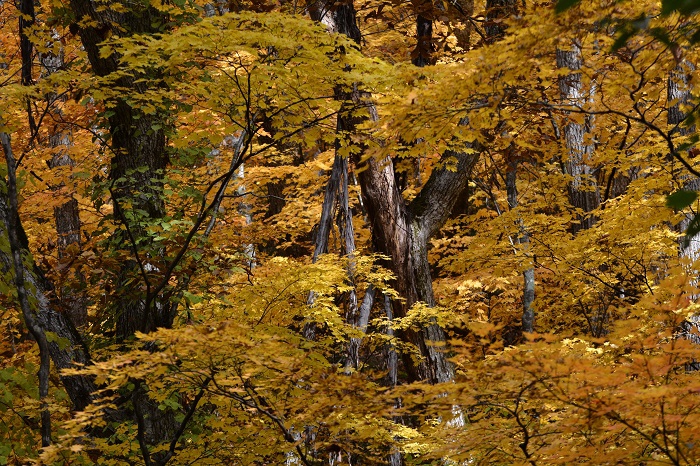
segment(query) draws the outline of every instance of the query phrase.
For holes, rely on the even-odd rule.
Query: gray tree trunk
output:
[[[681,125],[687,116],[681,107],[688,104],[691,98],[688,73],[692,69],[683,69],[686,67],[691,68],[691,64],[683,63],[669,76],[667,91],[669,103],[674,102],[668,107],[667,122],[673,129],[671,134],[687,135],[695,131],[695,127],[688,128]],[[679,247],[680,257],[687,259],[691,264],[700,259],[700,234],[691,237],[686,243],[682,238]],[[681,324],[679,335],[695,343],[700,345],[700,315],[693,315]],[[683,189],[696,191],[700,191],[700,179],[689,175],[683,183]],[[685,232],[696,214],[692,210],[685,215],[677,227],[678,231]],[[685,365],[688,371],[696,371],[700,369],[700,363],[693,361]],[[698,280],[696,276],[693,281],[697,286]]]
[[[568,156],[565,162],[566,171],[572,178],[569,187],[569,198],[572,205],[582,211],[578,218],[579,222],[572,226],[572,233],[592,227],[597,218],[589,213],[598,208],[600,201],[599,189],[593,176],[593,170],[589,165],[589,161],[594,149],[593,145],[585,141],[588,128],[589,120],[584,124],[574,121],[567,122],[563,130]],[[556,53],[557,68],[567,68],[573,72],[559,78],[559,86],[562,102],[566,106],[577,108],[582,108],[588,98],[583,93],[582,76],[580,70],[582,65],[581,47],[579,41],[573,40],[571,49],[567,51],[558,49]]]
[[[681,135],[687,135],[695,131],[695,128],[688,128],[681,125],[686,117],[681,107],[689,103],[691,91],[688,80],[688,74],[692,69],[685,69],[691,66],[687,63],[681,63],[671,75],[668,80],[667,94],[669,103],[673,102],[674,104],[668,107],[667,122],[670,126],[675,127],[672,134]],[[700,235],[697,235],[689,240],[688,244],[681,246],[681,255],[693,262],[700,258]],[[700,190],[700,179],[688,175],[683,183],[683,189],[696,191]],[[694,216],[694,212],[689,212],[681,222],[678,227],[681,232],[686,231]]]
[[[518,220],[518,236],[514,241],[521,245],[525,259],[528,262],[523,272],[523,296],[522,333],[530,333],[534,332],[534,320],[535,318],[533,304],[535,296],[535,274],[532,254],[530,251],[530,242],[529,233],[526,228],[523,221],[521,217]],[[517,175],[518,160],[514,157],[509,163],[506,175],[506,183],[508,203],[510,209],[514,209],[518,206]]]
[[[59,260],[67,262],[79,252],[81,245],[81,227],[77,200],[71,195],[69,200],[63,204],[54,208],[54,218],[57,234],[57,247]],[[80,272],[75,272],[68,277],[69,283],[62,285],[58,297],[62,312],[66,314],[77,328],[85,325],[87,321],[87,297],[84,290],[85,280]],[[57,151],[48,162],[50,168],[74,166],[74,162],[66,150],[72,145],[70,130],[67,126],[60,123],[62,114],[57,105],[62,101],[54,94],[50,94],[47,99],[52,107],[53,120],[57,122],[49,131],[49,146]],[[48,53],[40,55],[41,70],[42,76],[47,77],[63,68],[63,50],[60,46],[58,53]],[[58,34],[52,33],[53,39],[59,41]]]

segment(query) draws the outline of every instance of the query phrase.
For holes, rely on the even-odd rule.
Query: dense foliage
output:
[[[546,1],[485,0],[219,1],[0,0],[0,285],[0,464],[394,464],[700,464],[698,265],[700,244],[698,132],[700,41],[699,2],[646,0]]]

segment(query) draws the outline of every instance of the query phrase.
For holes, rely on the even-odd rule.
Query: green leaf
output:
[[[580,2],[580,0],[558,0],[556,5],[555,10],[557,13],[561,13],[565,11],[574,6]]]
[[[666,206],[677,210],[681,210],[690,205],[698,198],[698,193],[694,191],[684,190],[679,190],[674,193],[670,194],[667,198],[666,202]]]
[[[626,45],[628,40],[634,35],[638,32],[632,28],[622,29],[612,46],[611,49],[614,52],[618,51],[621,48]]]
[[[683,15],[691,15],[700,10],[700,0],[663,0],[662,2],[661,15],[668,15],[676,11],[677,11]]]
[[[61,351],[65,350],[70,345],[71,341],[66,338],[60,337],[54,332],[47,331],[45,333],[47,342],[51,342],[56,343]]]
[[[200,296],[198,296],[186,291],[183,291],[183,296],[189,304],[197,304],[201,302],[202,302],[203,298]]]

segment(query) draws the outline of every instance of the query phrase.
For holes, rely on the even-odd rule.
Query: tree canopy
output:
[[[0,0],[0,356],[0,464],[206,465],[541,464],[700,464],[699,318],[700,194],[699,131],[700,5],[699,1],[337,0],[212,0],[65,1]]]

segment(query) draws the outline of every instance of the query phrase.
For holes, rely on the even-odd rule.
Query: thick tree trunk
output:
[[[564,127],[564,135],[568,156],[565,162],[566,171],[572,178],[569,187],[569,196],[571,204],[582,212],[579,216],[579,221],[572,226],[573,233],[592,227],[596,220],[595,216],[590,213],[599,207],[600,201],[599,189],[592,175],[593,171],[588,164],[593,151],[593,145],[586,143],[585,136],[588,131],[589,119],[585,124],[570,120]],[[572,107],[582,107],[587,99],[583,94],[581,69],[582,65],[581,46],[577,41],[573,41],[571,50],[567,51],[561,50],[556,51],[557,68],[567,68],[573,72],[561,77],[558,81],[563,104]]]
[[[117,220],[128,228],[114,238],[117,246],[128,251],[133,258],[125,263],[122,283],[116,293],[117,336],[120,341],[129,338],[136,331],[147,333],[159,327],[170,327],[174,318],[170,304],[161,296],[150,296],[148,282],[145,295],[142,289],[149,273],[159,271],[150,262],[148,256],[159,256],[159,251],[150,249],[144,228],[138,224],[161,218],[165,212],[162,190],[162,181],[168,160],[165,151],[165,138],[162,119],[158,114],[146,114],[128,104],[125,100],[118,99],[114,102],[113,113],[109,118],[113,156],[110,177],[113,181],[112,196]],[[122,12],[100,9],[90,0],[71,0],[70,5],[78,21],[80,37],[94,72],[99,76],[106,76],[118,70],[118,57],[114,55],[100,55],[100,45],[111,33],[120,36],[139,33],[156,33],[158,24],[163,23],[161,14],[152,8],[143,8],[137,13],[130,11]],[[129,78],[120,78],[116,84],[137,91],[145,91],[144,84]],[[138,280],[133,280],[140,266],[142,270]],[[139,213],[145,213],[146,218],[133,217]]]
[[[57,242],[58,256],[60,261],[68,262],[79,252],[81,243],[80,230],[80,220],[77,200],[71,195],[70,199],[62,205],[54,208],[54,219],[58,237]],[[62,284],[58,298],[61,311],[67,315],[76,327],[81,327],[87,323],[87,297],[83,289],[86,281],[80,272],[75,272],[68,277],[69,284]],[[69,128],[61,123],[61,111],[58,105],[62,100],[54,93],[47,96],[48,103],[52,106],[51,112],[54,116],[53,120],[57,122],[49,131],[48,144],[57,151],[48,162],[50,168],[73,166],[74,162],[67,152],[67,148],[73,145]],[[63,68],[63,50],[59,47],[58,53],[46,53],[40,55],[41,75],[47,77]],[[59,38],[56,33],[52,33],[53,39],[58,42]]]
[[[412,305],[422,301],[429,306],[435,306],[427,251],[428,241],[443,225],[466,184],[468,174],[477,157],[470,154],[447,152],[444,157],[458,159],[458,166],[455,172],[440,167],[434,171],[425,186],[409,207],[404,200],[395,177],[393,162],[389,159],[380,161],[369,160],[359,176],[363,202],[366,209],[378,251],[390,257],[390,267],[397,277],[394,286],[404,300],[395,302],[395,316],[404,317]],[[403,359],[411,380],[423,380],[436,383],[452,380],[454,375],[444,351],[445,333],[436,323],[421,329],[410,330],[401,332],[401,338],[414,344],[419,350],[423,358],[417,365],[410,355],[405,355]],[[313,19],[323,22],[331,31],[345,34],[359,43],[361,36],[356,23],[355,10],[351,2],[329,6],[320,2],[309,11]],[[356,131],[357,125],[368,118],[376,121],[378,116],[366,93],[355,89],[339,91],[337,97],[351,105],[340,112],[338,118],[338,128],[341,133],[351,134]],[[364,117],[349,109],[365,108],[369,115]]]
[[[108,118],[113,156],[109,177],[112,182],[110,192],[116,220],[125,227],[114,234],[112,239],[114,248],[126,257],[113,297],[113,308],[116,315],[116,341],[129,340],[136,331],[148,333],[160,327],[171,328],[177,307],[168,301],[168,297],[153,291],[160,278],[159,260],[164,252],[153,245],[148,235],[146,226],[164,216],[165,208],[162,192],[164,174],[168,162],[164,129],[166,125],[160,113],[145,113],[131,106],[124,99],[115,98]],[[70,0],[70,8],[75,16],[79,35],[94,73],[102,78],[119,70],[119,57],[114,54],[107,55],[99,53],[102,42],[111,36],[160,33],[159,26],[168,22],[155,8],[134,6],[134,10],[116,11],[90,0]],[[145,463],[150,461],[147,444],[156,444],[170,438],[178,427],[172,412],[159,410],[156,403],[149,399],[147,392],[140,389],[134,391],[129,414],[136,422]],[[142,80],[131,77],[121,77],[115,82],[118,86],[142,93],[147,90],[147,79]],[[161,453],[152,457],[157,464]]]
[[[394,303],[395,317],[405,317],[410,307],[421,301],[430,306],[435,306],[427,251],[428,241],[441,227],[452,209],[459,195],[466,185],[468,175],[476,160],[477,155],[448,152],[444,157],[456,157],[458,161],[457,171],[451,171],[444,168],[436,169],[420,193],[408,207],[405,202],[396,184],[391,160],[368,160],[366,168],[359,174],[363,197],[372,230],[380,252],[390,257],[390,267],[396,276],[395,287],[404,300]],[[453,372],[444,352],[445,333],[435,324],[422,329],[402,331],[399,336],[417,346],[424,359],[417,365],[409,355],[404,356],[404,364],[411,380],[424,380],[436,383],[452,380]]]
[[[432,35],[433,29],[433,4],[432,0],[423,0],[416,9],[417,18],[416,19],[416,32],[417,40],[415,49],[411,52],[412,63],[419,67],[426,66],[432,64],[432,56],[434,51]]]
[[[672,134],[683,135],[688,135],[696,129],[681,126],[686,117],[681,107],[688,104],[690,97],[690,88],[688,80],[688,73],[692,70],[683,68],[691,66],[687,63],[683,63],[678,66],[676,71],[672,73],[668,80],[668,101],[673,104],[668,109],[667,122],[670,126],[675,127]],[[691,238],[687,244],[681,246],[681,255],[693,262],[700,259],[700,235],[696,235],[695,237]],[[700,191],[700,179],[688,176],[683,185],[683,189]],[[692,212],[687,214],[678,227],[681,232],[686,231],[694,216]]]
[[[24,282],[30,285],[25,287],[30,302],[35,303],[36,320],[43,332],[52,332],[57,336],[59,341],[48,342],[48,351],[56,368],[60,370],[90,364],[89,355],[81,338],[70,320],[62,314],[57,312],[52,308],[48,296],[53,291],[50,284],[36,265],[24,269]],[[12,215],[9,204],[4,196],[0,196],[0,272],[5,274],[13,269],[13,262],[9,246],[9,233],[12,225],[16,227],[22,257],[29,256],[27,239],[18,218],[13,225],[11,221]],[[61,376],[62,383],[71,400],[75,410],[83,410],[92,400],[95,386],[91,378],[82,376]],[[4,180],[0,180],[0,192],[7,193],[7,187]],[[3,150],[11,150],[8,135],[6,144]]]

